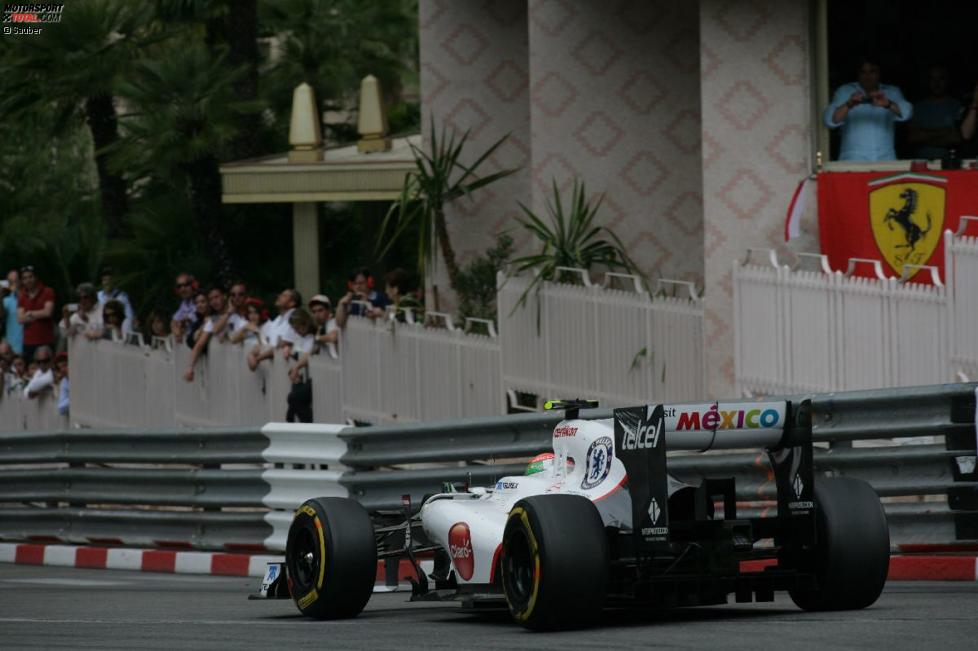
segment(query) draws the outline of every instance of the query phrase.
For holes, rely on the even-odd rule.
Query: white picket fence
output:
[[[343,417],[377,424],[395,421],[437,420],[505,414],[500,371],[500,344],[495,336],[467,333],[459,330],[427,327],[423,324],[401,323],[382,320],[350,319],[343,334],[342,351]]]
[[[608,407],[658,401],[696,400],[703,397],[704,378],[702,305],[691,284],[665,281],[660,285],[668,289],[686,286],[688,298],[661,295],[650,296],[634,277],[609,273],[603,286],[596,286],[581,270],[567,270],[582,277],[582,285],[543,283],[539,293],[532,289],[524,305],[517,305],[531,280],[525,277],[499,278],[498,316],[502,349],[502,374],[505,387],[546,396],[595,398]],[[610,284],[617,278],[629,285],[629,290],[611,289]]]
[[[498,338],[455,330],[381,320],[351,319],[342,337],[340,360],[325,354],[312,357],[310,365],[313,393],[313,413],[315,421],[337,423],[358,420],[377,424],[405,420],[433,420],[495,415],[506,412],[500,374],[500,355]],[[71,424],[89,427],[182,427],[253,425],[285,420],[290,383],[286,360],[277,357],[262,363],[254,373],[247,368],[247,348],[213,341],[197,363],[192,383],[184,379],[191,351],[184,344],[153,347],[79,338],[70,341],[71,379]],[[27,401],[14,394],[0,398],[0,431],[58,429],[69,426],[68,420],[58,415],[51,399]]]
[[[518,389],[545,397],[590,397],[612,406],[658,401],[700,400],[704,397],[703,304],[688,283],[661,282],[652,296],[633,277],[610,274],[601,287],[575,269],[583,284],[543,283],[520,308],[516,306],[530,279],[499,277],[498,309],[499,335],[432,327],[440,314],[422,324],[352,319],[343,333],[339,358],[317,355],[310,364],[314,418],[319,422],[440,420],[505,413],[505,391]],[[874,263],[877,278],[830,271],[823,256],[809,256],[816,269],[788,268],[769,251],[764,262],[748,261],[734,265],[735,372],[738,392],[744,395],[825,391],[922,384],[978,379],[978,239],[961,233],[978,218],[964,218],[960,234],[945,233],[945,283],[923,284],[885,277],[878,263]],[[243,348],[215,342],[197,365],[194,382],[183,381],[190,351],[183,345],[166,348],[77,339],[71,343],[71,424],[96,427],[249,426],[284,419],[289,386],[286,361],[277,358],[248,371]],[[0,431],[60,429],[70,423],[56,412],[53,398],[28,401],[13,393],[0,396]]]
[[[8,391],[0,389],[0,431],[43,431],[64,429],[68,424],[68,418],[58,413],[57,408],[57,396],[47,391],[34,399],[23,398],[20,390]]]
[[[978,334],[974,326],[978,310],[978,248],[975,238],[954,235],[945,233],[946,285],[932,268],[923,268],[917,273],[928,274],[934,284],[926,284],[885,277],[881,262],[853,260],[846,272],[831,270],[824,255],[805,256],[817,263],[815,270],[794,269],[779,263],[773,251],[765,251],[766,259],[759,263],[748,259],[734,264],[735,373],[738,392],[744,395],[846,390],[930,384],[973,378],[978,367]],[[858,277],[851,274],[858,265],[870,265],[875,277]]]
[[[978,379],[978,237],[951,234],[945,232],[945,273],[952,298],[950,302],[948,319],[949,329],[949,353],[951,370],[957,378]],[[963,233],[967,228],[969,222],[978,224],[978,217],[962,217],[963,223],[958,233]]]

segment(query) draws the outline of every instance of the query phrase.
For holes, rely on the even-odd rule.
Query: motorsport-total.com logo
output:
[[[44,24],[60,23],[65,3],[4,3],[2,23],[3,23],[3,35],[36,35],[41,33]]]

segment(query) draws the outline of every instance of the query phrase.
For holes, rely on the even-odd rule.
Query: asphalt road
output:
[[[891,583],[875,606],[864,611],[808,614],[797,610],[786,596],[778,596],[776,603],[687,609],[656,613],[609,612],[602,628],[552,634],[531,634],[512,624],[505,615],[474,616],[458,612],[452,603],[408,603],[404,594],[376,594],[360,618],[338,622],[317,622],[300,617],[290,601],[248,601],[255,579],[74,569],[0,564],[0,645],[1,649],[255,649],[302,648],[355,649],[401,648],[462,649],[500,648],[513,649],[695,648],[726,649],[872,649],[973,648],[978,597],[978,583]]]

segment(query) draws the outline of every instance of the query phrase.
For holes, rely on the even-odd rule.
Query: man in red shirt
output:
[[[55,337],[53,316],[55,299],[54,291],[37,279],[33,265],[26,265],[20,271],[21,290],[17,302],[17,319],[23,326],[23,356],[28,364],[33,358],[36,350],[41,346],[53,346]]]

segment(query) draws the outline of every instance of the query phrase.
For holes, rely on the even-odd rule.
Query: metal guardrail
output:
[[[230,545],[282,550],[292,510],[308,496],[351,495],[372,509],[399,508],[404,494],[417,504],[448,481],[487,486],[502,476],[523,473],[525,458],[550,447],[552,428],[563,415],[547,413],[362,428],[328,425],[271,423],[262,428],[228,428],[199,430],[97,431],[75,430],[53,432],[0,434],[0,538],[37,538],[73,542],[121,542],[139,545],[178,545],[208,549],[226,549]],[[816,472],[822,475],[850,475],[868,480],[882,497],[932,499],[924,496],[947,496],[947,500],[886,503],[895,543],[947,543],[959,539],[978,540],[978,474],[975,469],[977,383],[785,397],[790,403],[811,400]],[[734,476],[739,498],[748,510],[775,497],[764,452],[670,453],[669,468],[678,478],[693,482],[704,476]],[[582,410],[582,418],[611,418],[610,409]]]
[[[0,434],[0,464],[69,463],[181,463],[185,464],[252,463],[263,461],[262,453],[269,447],[269,441],[259,427],[249,428],[215,428],[204,430],[172,429],[124,430],[65,430],[46,432]]]
[[[145,547],[190,548],[217,550],[258,551],[265,549],[264,541],[274,533],[265,512],[211,512],[64,507],[60,508],[0,508],[0,535],[7,539],[106,545],[122,544]]]

